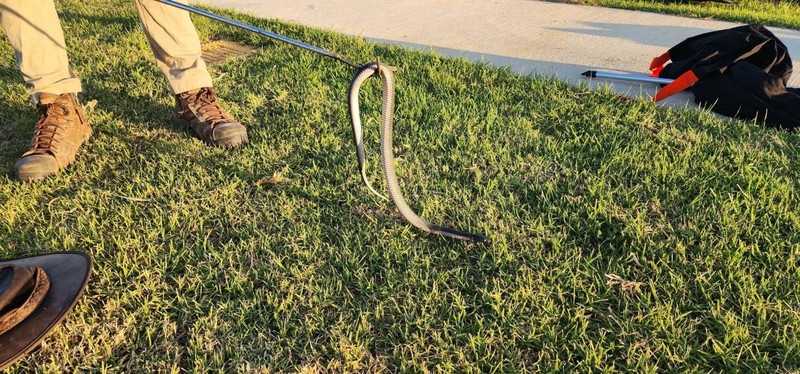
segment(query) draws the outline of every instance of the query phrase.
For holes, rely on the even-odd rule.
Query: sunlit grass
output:
[[[96,133],[69,171],[37,185],[13,181],[13,165],[29,140],[35,116],[6,43],[0,43],[0,144],[0,255],[5,258],[64,250],[85,250],[95,258],[94,276],[82,301],[45,345],[14,368],[18,371],[241,371],[532,371],[733,371],[788,372],[800,370],[800,244],[798,135],[766,129],[757,124],[721,120],[705,111],[665,109],[646,101],[622,102],[609,92],[592,92],[549,79],[516,76],[509,71],[370,43],[326,32],[236,15],[240,19],[338,52],[365,64],[376,57],[399,68],[395,142],[401,186],[412,206],[426,219],[491,235],[492,246],[470,245],[423,234],[402,221],[392,206],[371,196],[358,179],[345,95],[353,70],[328,59],[203,19],[196,20],[204,41],[228,38],[260,47],[256,56],[213,67],[216,84],[228,109],[250,128],[251,145],[234,151],[209,148],[169,122],[172,102],[128,1],[67,1],[59,2],[75,67],[86,86],[83,101],[98,100],[91,118]],[[363,95],[373,183],[381,186],[378,162],[379,88],[373,81]]]
[[[704,2],[694,1],[646,0],[577,0],[581,3],[585,4],[672,14],[682,15],[701,18],[708,18],[743,23],[752,23],[800,30],[800,4],[796,1],[739,0],[732,4],[709,1]]]

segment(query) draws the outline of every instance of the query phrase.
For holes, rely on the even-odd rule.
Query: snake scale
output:
[[[389,195],[403,217],[414,226],[426,232],[460,240],[489,243],[490,239],[483,235],[470,233],[430,223],[417,215],[409,206],[401,193],[394,165],[394,154],[392,144],[394,109],[395,105],[395,85],[394,68],[378,62],[373,62],[360,67],[351,82],[348,94],[348,101],[354,140],[357,154],[361,178],[370,191],[385,200],[389,200],[374,189],[370,184],[367,177],[362,125],[361,121],[359,99],[359,92],[362,85],[368,78],[378,75],[382,83],[383,101],[381,113],[381,139],[380,143],[381,159]]]

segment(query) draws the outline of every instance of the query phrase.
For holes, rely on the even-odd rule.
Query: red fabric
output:
[[[663,54],[653,59],[650,66],[649,70],[652,72],[653,71],[658,70],[660,71],[663,67],[663,65],[671,59],[669,52],[670,51],[668,51]]]
[[[661,72],[664,68],[664,66],[660,66],[653,70],[652,69],[650,76],[653,77],[659,77]]]
[[[680,92],[690,87],[699,80],[693,71],[690,70],[685,73],[676,79],[671,83],[662,88],[654,97],[654,101],[660,101]]]

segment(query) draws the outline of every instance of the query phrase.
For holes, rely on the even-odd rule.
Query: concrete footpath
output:
[[[579,74],[589,69],[638,74],[646,73],[651,60],[686,38],[706,32],[733,27],[740,24],[633,11],[530,0],[277,0],[194,0],[199,3],[241,11],[249,14],[321,28],[361,37],[374,42],[403,46],[421,50],[431,50],[447,56],[460,56],[473,61],[483,61],[496,66],[508,67],[516,73],[554,76],[572,82],[588,82]],[[796,67],[790,86],[800,86],[800,31],[769,27],[787,45]],[[589,83],[593,86],[608,84],[621,94],[653,96],[657,89],[656,85],[594,79]],[[679,106],[693,105],[692,94],[684,93],[664,101],[666,105]],[[348,51],[336,51],[346,56]]]

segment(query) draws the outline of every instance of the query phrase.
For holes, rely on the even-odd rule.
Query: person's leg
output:
[[[212,87],[212,80],[202,57],[202,47],[195,28],[188,12],[153,0],[135,0],[142,25],[156,59],[157,65],[168,79],[170,91],[176,97],[176,112],[173,119],[177,124],[186,125],[202,140],[213,145],[228,147],[238,146],[247,142],[247,130],[223,110]]]
[[[32,181],[52,175],[74,162],[78,149],[91,135],[91,129],[82,108],[77,99],[77,92],[81,92],[81,84],[69,65],[63,33],[53,0],[0,0],[0,21],[15,52],[15,56],[26,84],[39,111],[39,117],[34,130],[34,135],[29,148],[18,161],[15,166],[17,178],[23,181]]]
[[[139,14],[142,27],[147,37],[159,68],[168,79],[171,93],[175,94],[212,86],[212,80],[204,62],[202,58],[202,46],[195,28],[188,12],[173,7],[154,0],[135,0],[136,6]]]
[[[14,49],[17,62],[24,79],[35,102],[38,102],[39,93],[44,92],[55,94],[70,93],[76,93],[81,91],[81,83],[70,67],[63,33],[53,0],[0,0],[0,21],[10,43]]]

